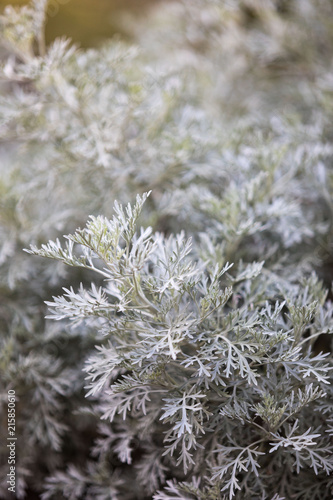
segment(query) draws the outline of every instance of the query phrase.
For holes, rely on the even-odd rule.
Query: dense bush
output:
[[[169,3],[152,13],[149,26],[132,23],[137,45],[115,39],[96,49],[83,51],[60,39],[45,49],[43,34],[45,0],[35,0],[28,8],[8,8],[1,19],[2,49],[0,120],[1,151],[0,276],[0,318],[2,329],[0,362],[4,427],[8,389],[17,391],[17,498],[42,493],[42,498],[99,499],[330,499],[333,495],[331,335],[333,324],[330,289],[332,277],[332,149],[332,6],[327,1],[196,0],[192,2]],[[8,449],[3,443],[1,497],[7,498]],[[54,259],[48,260],[32,256],[28,252]]]

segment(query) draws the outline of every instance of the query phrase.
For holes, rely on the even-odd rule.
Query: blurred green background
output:
[[[58,36],[66,36],[71,38],[75,42],[79,43],[83,47],[87,47],[96,45],[106,38],[108,38],[117,33],[128,36],[123,25],[119,23],[120,16],[125,12],[130,12],[136,16],[144,16],[148,14],[149,7],[160,2],[157,0],[49,0],[47,21],[46,28],[46,41],[48,43]],[[28,3],[27,0],[0,0],[0,9],[2,12],[6,5],[20,6]]]

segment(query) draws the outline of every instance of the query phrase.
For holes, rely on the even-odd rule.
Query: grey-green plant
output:
[[[47,1],[35,0],[24,8],[7,7],[1,19],[0,116],[0,325],[1,410],[5,420],[8,388],[17,393],[17,499],[36,494],[49,498],[133,500],[150,499],[329,499],[333,496],[332,467],[332,292],[332,223],[333,219],[331,31],[332,7],[327,1],[194,0],[160,5],[146,22],[125,19],[136,41],[115,39],[85,51],[60,38],[46,48],[43,34]],[[1,478],[8,474],[7,448],[1,443]],[[5,479],[0,479],[0,497],[10,498]],[[53,259],[40,259],[22,251],[32,245],[32,253]]]
[[[96,330],[99,340],[96,350],[85,362],[88,406],[104,423],[94,451],[99,467],[114,456],[132,467],[123,471],[123,479],[137,469],[134,487],[142,492],[137,497],[158,499],[177,498],[270,498],[277,493],[281,498],[310,497],[321,482],[320,495],[332,489],[333,449],[324,412],[331,416],[331,366],[327,353],[314,353],[312,347],[317,337],[333,328],[332,303],[325,302],[326,292],[314,274],[305,279],[280,283],[272,271],[265,276],[263,262],[228,264],[222,251],[218,260],[202,260],[200,245],[194,247],[184,233],[167,236],[136,226],[146,194],[132,206],[115,203],[113,219],[91,217],[85,228],[66,236],[66,243],[52,242],[30,250],[33,254],[59,260],[67,265],[89,269],[103,278],[89,288],[65,288],[64,294],[47,303],[53,320],[70,320],[75,328],[85,321]],[[65,491],[68,498],[79,486],[61,472],[49,478],[44,500]],[[133,498],[135,494],[128,490],[129,479],[113,493],[114,498]],[[93,498],[94,485],[87,485],[87,498]],[[304,492],[304,481],[310,482],[310,476],[314,484]],[[167,489],[159,489],[168,477]]]

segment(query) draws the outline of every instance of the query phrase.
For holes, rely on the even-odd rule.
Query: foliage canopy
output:
[[[133,22],[137,46],[115,39],[96,49],[80,50],[66,40],[57,40],[48,48],[43,41],[45,0],[36,0],[20,10],[9,6],[0,20],[2,45],[0,116],[1,157],[0,272],[0,320],[2,328],[0,359],[2,409],[6,406],[8,389],[15,389],[17,396],[17,426],[20,439],[17,466],[17,498],[36,491],[45,500],[54,498],[116,500],[328,499],[333,496],[332,307],[330,287],[332,276],[332,88],[330,59],[332,6],[326,1],[199,0],[167,4],[153,12],[149,31]],[[3,478],[7,475],[6,446],[1,447]],[[1,497],[9,498],[5,479],[0,486]]]

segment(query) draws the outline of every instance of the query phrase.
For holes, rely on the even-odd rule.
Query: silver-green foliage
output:
[[[53,320],[69,319],[76,326],[86,320],[100,332],[101,339],[96,351],[85,362],[87,396],[95,413],[108,423],[99,428],[107,441],[99,440],[94,453],[103,461],[115,454],[120,461],[140,468],[135,482],[144,497],[151,494],[154,499],[181,498],[230,498],[270,497],[278,493],[290,498],[302,491],[304,481],[312,477],[314,487],[321,480],[322,493],[332,486],[333,452],[327,420],[331,413],[330,395],[331,369],[327,354],[310,352],[317,336],[332,329],[331,304],[325,301],[326,293],[314,275],[302,282],[281,286],[275,278],[263,275],[263,263],[232,265],[226,262],[201,261],[199,247],[193,247],[183,234],[166,237],[135,225],[147,195],[138,198],[134,207],[115,204],[113,219],[91,217],[86,228],[66,237],[68,242],[64,247],[58,242],[32,248],[31,253],[89,269],[103,276],[103,283],[88,290],[81,286],[77,293],[72,287],[48,304]],[[65,491],[59,474],[50,479],[43,499],[51,498],[57,492]],[[120,485],[114,498],[130,498],[133,494]],[[164,491],[155,491],[167,476],[176,478]],[[147,482],[147,476],[154,463],[154,480]],[[192,477],[192,483],[178,482]],[[328,414],[323,420],[323,407]],[[168,495],[174,490],[179,496]]]
[[[0,340],[1,401],[5,410],[7,390],[14,388],[18,397],[17,426],[20,437],[17,471],[17,496],[44,491],[45,498],[181,499],[268,498],[331,499],[332,423],[331,355],[332,305],[326,289],[332,279],[332,231],[333,223],[331,30],[332,6],[326,1],[199,0],[169,4],[157,10],[149,29],[133,24],[138,45],[113,39],[100,48],[82,51],[61,38],[45,48],[43,29],[45,0],[36,0],[22,9],[8,7],[1,19],[0,149],[0,323],[3,334]],[[6,447],[1,445],[1,479],[7,475]],[[33,258],[21,250],[32,244],[35,252],[54,260]],[[113,200],[132,201],[138,192],[137,205],[123,208]],[[7,483],[0,484],[0,496],[7,497]],[[57,238],[63,234],[72,233],[62,245]],[[49,318],[43,305],[45,298],[50,309]],[[139,211],[144,229],[137,228]]]

